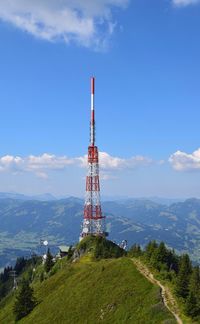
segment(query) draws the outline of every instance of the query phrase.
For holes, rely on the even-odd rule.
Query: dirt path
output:
[[[174,316],[179,324],[183,324],[183,323],[179,315],[178,308],[176,302],[173,297],[168,287],[163,286],[159,280],[155,279],[153,275],[146,266],[141,263],[138,259],[132,259],[137,268],[148,280],[154,284],[156,284],[160,287],[162,299],[164,304],[168,309]]]

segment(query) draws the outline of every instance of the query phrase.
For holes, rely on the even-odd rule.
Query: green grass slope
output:
[[[120,323],[155,323],[176,323],[173,317],[163,305],[160,296],[159,288],[153,285],[142,276],[135,267],[130,259],[126,258],[92,261],[90,257],[84,256],[78,262],[71,264],[65,260],[61,260],[58,271],[40,284],[39,280],[33,284],[36,297],[39,303],[33,311],[25,318],[18,323],[30,324],[69,323],[69,324]],[[14,301],[14,296],[9,296],[0,306],[0,323],[5,324],[14,323],[14,318],[12,313],[12,309]]]

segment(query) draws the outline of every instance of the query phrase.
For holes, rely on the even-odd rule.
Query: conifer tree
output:
[[[142,253],[142,251],[140,245],[135,244],[130,248],[129,253],[129,255],[132,257],[139,257]]]
[[[165,246],[164,242],[161,242],[158,247],[154,250],[151,256],[150,262],[156,269],[160,270],[163,264],[167,266],[167,260],[168,252],[166,247]]]
[[[188,255],[189,254],[184,254],[180,259],[180,266],[176,281],[175,291],[176,295],[180,297],[185,298],[188,296],[189,292],[189,284],[190,276],[192,271],[192,267],[190,259]]]
[[[176,254],[174,250],[170,251],[168,249],[168,253],[167,262],[168,270],[170,270],[171,272],[171,270],[175,271],[176,275],[178,273],[179,267],[179,258]]]
[[[13,310],[16,320],[17,321],[29,314],[33,309],[36,305],[36,299],[35,299],[33,294],[33,290],[30,286],[28,281],[24,279],[23,278],[21,286],[17,295]]]
[[[197,299],[195,295],[192,291],[190,291],[188,296],[186,300],[185,309],[185,311],[186,315],[191,316],[193,318],[197,316],[198,314],[199,316],[199,309]]]
[[[0,300],[5,297],[7,292],[5,284],[4,284],[0,282]]]
[[[156,241],[154,240],[152,241],[150,241],[147,245],[145,249],[145,254],[148,260],[149,259],[150,259],[152,255],[158,247],[158,245]]]
[[[195,266],[194,268],[193,266],[193,270],[191,275],[189,287],[190,291],[192,291],[196,297],[200,297],[200,273],[199,266]]]
[[[69,261],[73,255],[73,249],[71,245],[69,248],[68,254],[67,257]]]
[[[18,274],[20,274],[25,267],[27,263],[27,262],[24,257],[21,257],[17,258],[17,259],[14,269],[17,273]]]
[[[189,287],[189,294],[187,298],[185,308],[186,314],[192,317],[194,317],[198,315],[200,315],[200,275],[199,266],[195,266],[197,267],[194,267],[191,275]]]
[[[49,248],[48,247],[46,262],[45,260],[45,265],[44,267],[46,272],[48,273],[50,271],[54,264],[53,259],[53,257],[51,253]]]

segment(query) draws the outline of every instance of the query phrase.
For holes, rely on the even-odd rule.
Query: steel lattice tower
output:
[[[91,81],[91,111],[90,134],[90,144],[88,148],[88,173],[86,179],[86,195],[84,209],[84,219],[82,224],[81,237],[82,238],[88,235],[96,235],[105,236],[105,218],[102,214],[100,195],[99,169],[99,158],[98,149],[95,145],[95,111],[94,104],[95,84],[95,80],[92,76]]]

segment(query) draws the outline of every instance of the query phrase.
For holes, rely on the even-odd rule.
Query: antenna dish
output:
[[[47,246],[48,245],[48,241],[46,239],[43,243],[44,246]]]
[[[43,260],[46,260],[47,259],[47,255],[45,253],[43,256]]]

